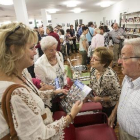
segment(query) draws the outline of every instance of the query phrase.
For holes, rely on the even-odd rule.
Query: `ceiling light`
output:
[[[81,13],[82,10],[83,12],[83,10],[79,8],[75,8],[74,10],[71,10],[75,13]]]
[[[0,0],[0,4],[3,5],[13,5],[13,0]]]
[[[55,13],[60,10],[56,9],[47,9],[49,10],[45,10],[48,11],[50,13]]]
[[[81,2],[77,1],[65,1],[67,2],[62,3],[68,7],[75,7]]]
[[[115,2],[109,1],[104,1],[99,3],[96,5],[100,5],[102,7],[108,7],[114,3]]]

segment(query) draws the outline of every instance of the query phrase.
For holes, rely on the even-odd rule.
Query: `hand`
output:
[[[45,90],[50,90],[55,89],[55,87],[51,85],[48,85],[44,83],[40,83],[41,88],[39,89],[44,91]]]
[[[60,93],[65,93],[63,94],[67,95],[68,90],[64,89],[58,89],[60,90],[55,90],[54,93],[56,95]]]
[[[113,128],[116,116],[116,112],[115,114],[112,110],[112,112],[108,119],[108,125],[112,128]]]
[[[97,96],[89,98],[91,101],[96,102],[100,102],[101,101],[101,97]]]
[[[76,101],[76,102],[73,106],[71,110],[71,114],[73,118],[74,119],[77,114],[78,114],[82,107],[83,103],[82,101]]]

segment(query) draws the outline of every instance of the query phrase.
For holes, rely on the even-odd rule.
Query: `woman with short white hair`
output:
[[[54,85],[55,78],[59,78],[60,87],[63,88],[63,86],[67,84],[66,80],[65,69],[64,71],[63,57],[61,53],[62,52],[57,52],[57,50],[56,50],[58,42],[57,41],[54,37],[50,36],[47,36],[42,39],[40,45],[41,43],[41,48],[44,53],[35,63],[35,69],[34,69],[36,77],[37,78],[41,80],[43,82],[50,85],[50,84]]]
[[[95,34],[91,41],[91,49],[94,50],[98,47],[103,47],[104,45],[104,36],[100,33],[100,29],[99,28],[95,28],[94,33]]]

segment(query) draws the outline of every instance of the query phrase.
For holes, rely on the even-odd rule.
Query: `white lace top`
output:
[[[34,93],[30,88],[26,86],[27,88],[28,89],[23,88],[19,88],[13,91],[11,99],[11,108],[15,129],[19,138],[19,139],[24,140],[51,140],[63,140],[63,134],[64,136],[63,130],[65,123],[65,119],[62,117],[60,120],[53,122],[51,110],[50,112],[49,108],[44,108],[44,101],[47,105],[51,106],[50,102],[52,95],[53,97],[52,91],[38,91],[39,96]],[[3,116],[3,114],[0,105],[0,139],[6,135],[7,135],[9,131],[8,128],[7,124]],[[0,81],[0,101],[1,103],[2,96],[7,87],[15,83],[11,82],[5,81]],[[41,116],[41,114],[42,116],[45,112],[47,116],[47,117],[44,121]]]

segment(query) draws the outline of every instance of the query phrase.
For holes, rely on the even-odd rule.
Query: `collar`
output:
[[[139,77],[136,79],[132,81],[132,78],[131,78],[127,76],[125,76],[127,82],[129,87],[131,88],[135,88],[139,86],[140,86],[139,82],[140,84],[140,77]]]

